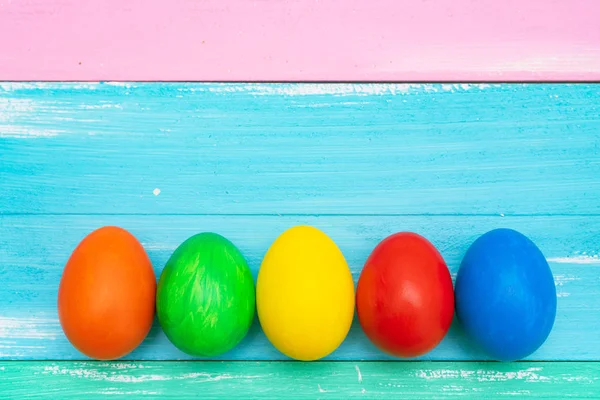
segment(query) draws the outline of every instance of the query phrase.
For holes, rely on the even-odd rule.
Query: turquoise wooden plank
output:
[[[558,296],[558,311],[554,329],[545,345],[528,358],[532,360],[600,360],[600,268],[598,253],[600,217],[578,216],[505,217],[475,216],[171,216],[54,216],[21,215],[0,217],[0,359],[84,359],[70,345],[63,335],[56,317],[56,293],[63,266],[75,246],[88,232],[102,225],[117,224],[127,228],[138,237],[147,250],[158,275],[173,250],[186,238],[201,231],[216,231],[231,239],[245,255],[255,277],[264,254],[273,240],[286,228],[301,223],[314,225],[324,230],[337,242],[349,262],[355,282],[369,253],[382,238],[395,231],[408,230],[418,232],[429,238],[439,249],[454,275],[467,248],[478,235],[496,227],[512,227],[530,236],[540,247],[550,262],[557,286]],[[444,360],[481,360],[487,358],[466,339],[458,326],[454,326],[441,344],[421,359]],[[267,341],[256,323],[247,338],[234,350],[220,358],[231,360],[278,360],[285,359]],[[369,343],[356,323],[342,346],[327,359],[332,360],[390,360]],[[148,338],[128,359],[189,359],[170,344],[159,327],[155,326]]]
[[[450,85],[344,84],[58,83],[5,83],[0,86],[0,214],[42,213],[193,214],[480,214],[499,215],[598,214],[600,210],[600,84],[560,84]]]
[[[0,393],[7,397],[82,398],[91,399],[144,397],[149,398],[330,398],[380,398],[389,396],[405,399],[448,398],[453,397],[490,399],[524,397],[551,398],[597,398],[600,391],[600,363],[505,363],[465,362],[459,363],[437,362],[239,362],[146,362],[124,363],[72,362],[1,362],[0,367]]]

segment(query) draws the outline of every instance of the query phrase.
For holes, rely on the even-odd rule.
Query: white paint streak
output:
[[[107,389],[101,390],[97,392],[98,394],[107,395],[159,395],[162,393],[157,391],[140,390],[128,391],[124,391],[114,388],[109,388]]]
[[[0,98],[0,122],[4,122],[12,120],[16,116],[23,116],[32,112],[36,110],[36,104],[33,100],[27,99],[4,98]]]
[[[493,70],[503,71],[504,73],[525,71],[530,72],[542,72],[550,70],[558,71],[563,70],[568,70],[572,73],[585,73],[594,70],[600,69],[600,57],[596,56],[590,56],[587,51],[583,57],[574,50],[573,54],[565,55],[560,57],[552,56],[546,56],[526,57],[512,61],[501,63],[495,66]]]
[[[5,91],[9,91],[29,89],[35,89],[40,88],[45,84],[36,82],[37,83],[21,82],[3,82],[1,83],[0,84],[0,89],[1,89]]]
[[[9,138],[28,138],[51,137],[56,136],[63,131],[55,129],[35,129],[18,125],[0,125],[0,137]]]
[[[222,93],[243,92],[255,95],[303,96],[326,95],[341,96],[354,95],[361,96],[384,95],[392,95],[425,92],[451,92],[464,91],[476,89],[482,90],[493,86],[488,84],[446,84],[442,85],[432,84],[369,84],[341,83],[337,84],[317,83],[308,83],[306,84],[289,84],[279,85],[257,84],[240,85],[238,84],[226,84],[218,86],[212,86],[208,88],[209,92]],[[202,87],[183,88],[182,91],[194,91],[198,90],[202,91],[207,89]]]
[[[166,250],[173,251],[175,250],[177,246],[175,245],[167,245],[152,243],[142,243],[143,247],[147,250]]]
[[[549,378],[538,373],[543,369],[541,368],[529,368],[525,370],[506,372],[486,370],[469,371],[463,370],[452,370],[448,369],[432,370],[421,370],[416,372],[416,377],[428,380],[445,379],[475,379],[480,382],[498,381],[521,380],[528,382],[538,382],[551,380]]]
[[[361,383],[362,383],[363,380],[361,372],[358,365],[355,365],[355,367],[358,377],[358,382]]]
[[[457,92],[473,90],[483,90],[500,85],[482,84],[419,84],[355,83],[294,83],[277,85],[257,83],[247,84],[226,83],[217,85],[211,84],[187,85],[176,89],[180,92],[191,92],[236,93],[236,92],[258,95],[300,96],[325,95],[343,96],[350,95],[368,96],[373,95],[392,95],[425,92]],[[130,89],[143,86],[126,82],[83,82],[75,84],[71,83],[50,83],[38,82],[32,83],[6,82],[0,84],[0,90],[9,91],[36,89],[73,89],[96,90],[103,85]],[[108,108],[122,108],[117,104],[107,104],[105,105],[83,105],[79,108],[87,109]]]
[[[447,392],[462,392],[464,391],[464,387],[463,386],[453,385],[445,385],[443,386],[442,387],[442,391]]]
[[[517,391],[501,392],[498,394],[507,395],[517,396],[528,395],[532,393],[528,390],[519,390]]]
[[[582,279],[573,275],[563,274],[556,274],[555,276],[554,274],[554,279],[555,285],[557,289],[557,297],[569,297],[570,293],[564,291],[564,285],[567,283],[580,280]]]
[[[33,318],[20,318],[4,317],[0,316],[0,338],[7,339],[34,339],[55,340],[58,334],[52,330],[46,330],[49,325],[58,325],[58,320],[53,319]]]
[[[528,382],[534,382],[549,381],[551,377],[544,376],[539,374],[543,368],[537,368],[533,367],[525,370],[506,372],[478,370],[476,374],[478,382],[498,381],[521,380]]]
[[[158,188],[155,188],[153,191],[154,196],[158,196],[161,192],[162,191]]]
[[[567,376],[569,377],[564,377],[563,379],[568,382],[576,382],[589,383],[593,383],[599,379],[598,377],[577,376],[576,376]]]
[[[565,264],[589,264],[587,265],[596,264],[600,264],[600,257],[597,255],[590,256],[586,255],[580,255],[582,256],[562,257],[553,257],[547,258],[548,263],[549,262]]]
[[[55,375],[67,375],[73,377],[102,381],[128,383],[135,383],[151,381],[163,381],[172,380],[172,377],[162,375],[150,374],[136,376],[123,374],[115,375],[109,374],[106,372],[101,372],[95,369],[77,368],[61,368],[57,365],[45,367],[43,373]]]
[[[102,103],[100,104],[85,104],[79,105],[80,110],[81,109],[88,110],[109,109],[123,109],[122,105],[118,104],[108,103]]]
[[[131,88],[131,83],[127,82],[120,82],[110,81],[108,82],[104,82],[104,84],[111,86],[120,87]]]
[[[224,380],[235,379],[254,379],[262,377],[257,375],[256,376],[252,375],[238,375],[222,374],[218,375],[206,373],[189,373],[182,376],[183,379],[198,379],[199,382],[212,382]]]
[[[241,375],[200,373],[191,373],[179,375],[144,374],[136,375],[126,374],[121,371],[131,369],[142,369],[142,366],[136,366],[133,364],[120,363],[118,364],[108,364],[109,369],[115,369],[119,372],[111,371],[103,371],[93,368],[62,368],[58,365],[46,366],[42,373],[56,375],[67,375],[72,377],[81,378],[97,381],[115,382],[124,383],[136,383],[156,381],[186,380],[195,379],[199,382],[212,382],[233,379],[252,379],[263,378],[266,376],[254,375]],[[105,366],[108,365],[104,363],[97,366]]]
[[[50,137],[55,136],[64,131],[58,130],[59,129],[41,127],[35,125],[35,121],[38,119],[37,114],[42,111],[48,109],[49,107],[29,99],[5,98],[0,98],[0,137],[21,138]]]
[[[322,103],[316,102],[312,102],[308,104],[298,104],[294,107],[301,108],[327,108],[337,106],[359,105],[362,106],[367,105],[373,103],[369,101],[349,101],[347,102],[328,102]]]
[[[96,364],[100,367],[106,367],[119,370],[126,369],[132,369],[143,368],[143,366],[141,365],[136,364],[132,363],[125,363],[121,362],[117,363],[111,363],[105,362]]]

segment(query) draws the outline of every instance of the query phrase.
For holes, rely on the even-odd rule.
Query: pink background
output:
[[[173,0],[0,0],[0,80],[289,80],[393,80],[397,81],[482,80],[509,81],[518,80],[600,80],[600,1],[594,0],[409,0]]]

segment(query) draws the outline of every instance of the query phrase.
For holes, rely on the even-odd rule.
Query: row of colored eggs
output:
[[[356,311],[365,334],[379,349],[391,355],[408,358],[424,354],[438,345],[449,329],[455,311],[468,336],[493,358],[506,361],[524,358],[540,347],[551,331],[556,313],[556,291],[551,271],[541,251],[525,236],[511,229],[496,229],[481,236],[470,246],[458,271],[455,291],[447,266],[437,249],[425,238],[415,233],[403,232],[391,235],[378,244],[366,261],[356,288],[344,256],[335,243],[321,230],[308,226],[296,226],[283,232],[269,248],[260,267],[256,287],[249,268],[242,254],[229,240],[215,233],[203,233],[190,237],[175,250],[161,273],[158,285],[148,256],[138,240],[126,230],[116,227],[102,227],[89,234],[75,249],[65,267],[58,293],[58,314],[63,331],[73,346],[89,357],[104,360],[120,358],[135,349],[149,332],[156,311],[159,322],[170,341],[179,349],[193,356],[212,357],[233,349],[248,333],[256,308],[261,326],[269,341],[284,354],[297,360],[317,360],[333,352],[345,339]]]

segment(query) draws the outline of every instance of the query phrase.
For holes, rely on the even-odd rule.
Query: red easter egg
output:
[[[451,324],[454,312],[454,294],[450,273],[442,257],[435,247],[425,238],[417,234],[409,232],[402,232],[391,235],[378,244],[367,260],[358,282],[356,300],[358,318],[363,329],[370,340],[382,351],[395,356],[409,358],[425,354],[436,346],[443,339]]]

